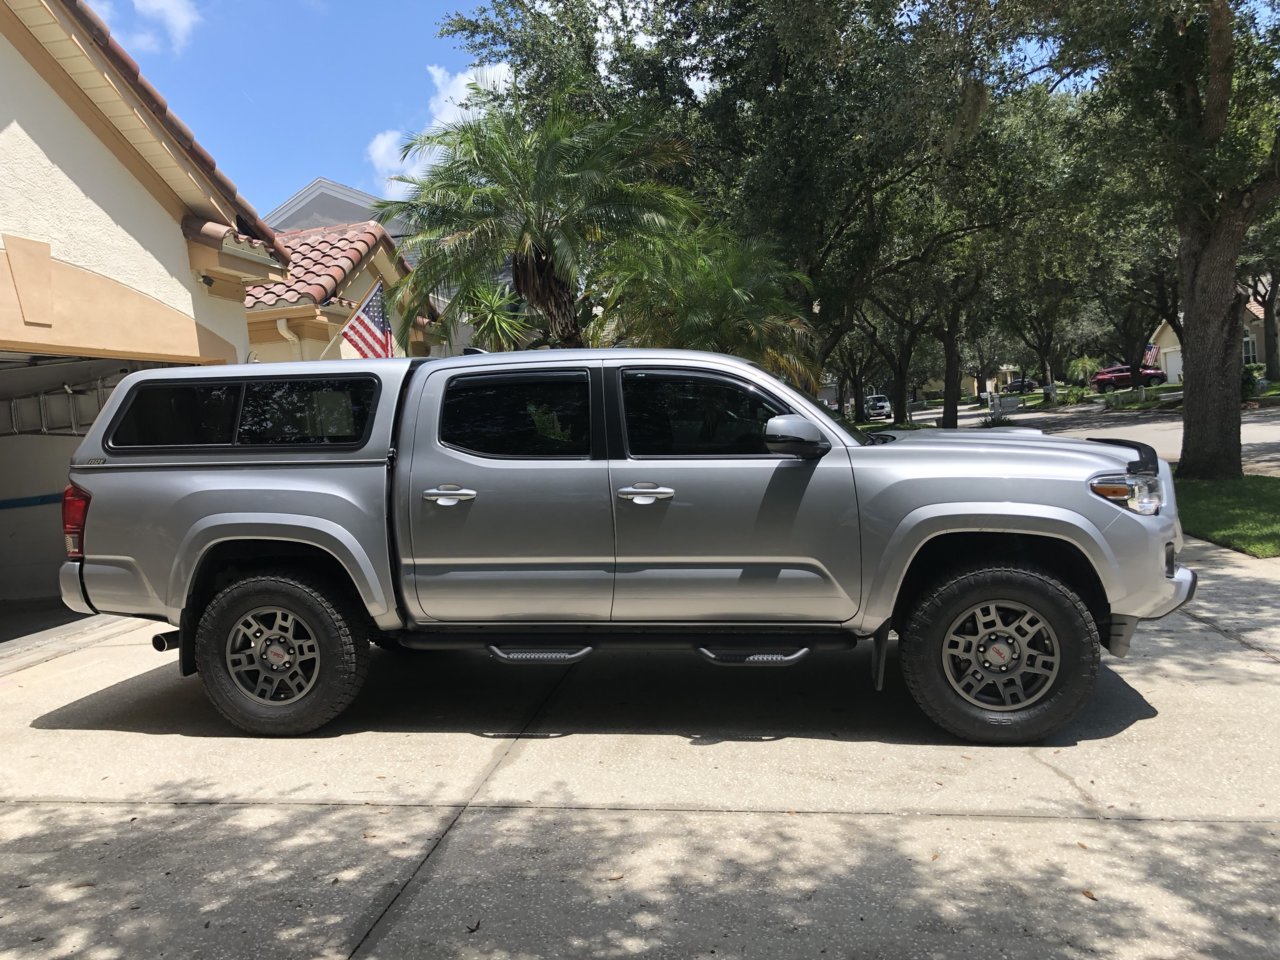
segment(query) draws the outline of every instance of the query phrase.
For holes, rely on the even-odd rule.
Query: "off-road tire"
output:
[[[274,571],[248,576],[226,587],[207,605],[198,623],[194,646],[198,670],[206,692],[215,709],[232,724],[249,733],[267,736],[296,736],[316,730],[339,715],[354,699],[366,679],[369,661],[369,646],[363,613],[328,581],[292,571]],[[292,612],[306,622],[320,651],[314,685],[294,702],[278,704],[260,703],[243,691],[232,676],[225,657],[229,634],[244,615],[261,607],[278,607]]]
[[[1020,744],[1040,741],[1068,722],[1085,704],[1094,689],[1100,657],[1099,633],[1093,617],[1078,593],[1052,574],[1027,566],[989,565],[952,573],[924,590],[914,604],[899,640],[900,665],[909,690],[921,709],[940,727],[966,740],[990,744]],[[967,700],[949,682],[943,663],[943,649],[950,626],[970,607],[987,601],[1005,601],[1029,606],[1040,614],[1056,636],[1060,660],[1057,674],[1040,699],[1013,710],[985,709]]]

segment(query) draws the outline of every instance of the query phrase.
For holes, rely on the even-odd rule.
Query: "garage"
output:
[[[130,372],[159,364],[140,361],[0,352],[0,463],[5,465],[0,471],[0,600],[35,600],[57,596],[57,572],[63,556],[59,509],[70,457],[116,385]]]

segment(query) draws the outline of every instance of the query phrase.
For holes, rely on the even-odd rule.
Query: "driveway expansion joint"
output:
[[[418,876],[436,851],[442,847],[453,828],[472,805],[489,780],[526,733],[542,719],[548,706],[575,668],[575,664],[564,671],[533,710],[516,735],[506,739],[505,745],[498,755],[489,762],[477,778],[474,788],[455,812],[438,836],[432,840],[421,858],[404,882],[398,886],[393,894],[348,955],[347,960],[354,960],[371,938],[375,930],[390,913],[403,894]]]
[[[1260,654],[1274,662],[1280,663],[1280,657],[1268,650],[1223,627],[1212,618],[1198,615],[1184,606],[1178,612],[1217,633],[1224,638],[1235,642],[1251,650]]]

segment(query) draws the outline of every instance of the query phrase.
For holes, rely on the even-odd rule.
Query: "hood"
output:
[[[879,431],[871,437],[892,437],[892,440],[872,440],[879,444],[891,444],[893,448],[915,452],[935,451],[944,456],[949,451],[971,455],[990,455],[993,459],[1017,462],[1030,458],[1052,461],[1078,461],[1093,471],[1140,472],[1160,473],[1160,463],[1151,447],[1140,441],[1106,439],[1095,440],[1049,435],[1038,429],[1022,427],[999,427],[955,430],[928,429]]]

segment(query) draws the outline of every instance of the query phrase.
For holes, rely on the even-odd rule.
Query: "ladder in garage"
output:
[[[98,415],[121,378],[117,375],[74,385],[64,385],[59,388],[0,401],[0,435],[82,436]]]

